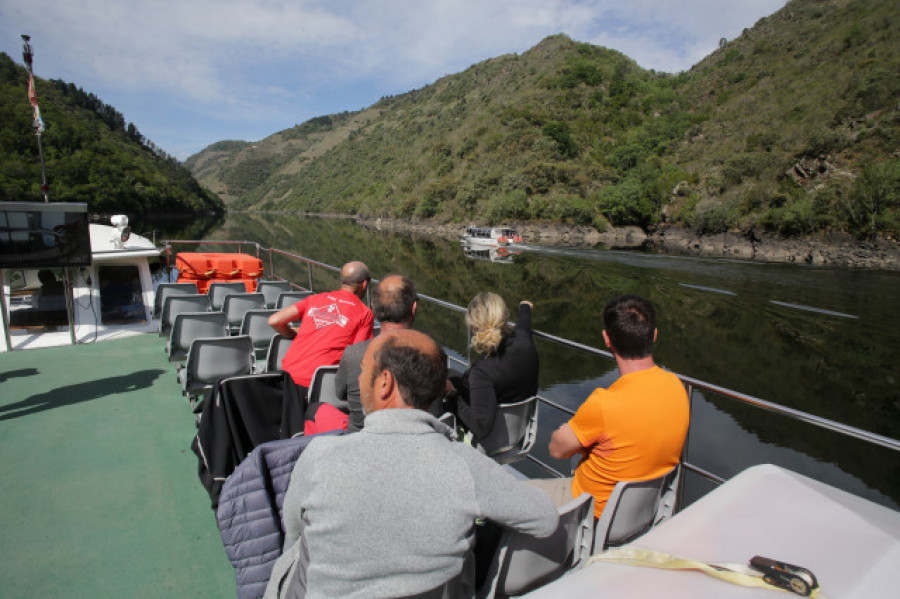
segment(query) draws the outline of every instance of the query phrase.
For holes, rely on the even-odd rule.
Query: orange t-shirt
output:
[[[586,400],[568,423],[582,445],[592,451],[576,468],[572,485],[573,498],[589,491],[595,498],[595,515],[599,517],[617,481],[646,480],[660,476],[679,462],[689,423],[689,405],[684,386],[675,375],[657,366],[622,376],[607,389],[597,388]]]

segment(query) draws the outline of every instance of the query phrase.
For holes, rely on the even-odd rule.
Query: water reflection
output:
[[[198,240],[203,239],[214,229],[221,226],[222,218],[211,215],[207,216],[199,215],[186,215],[174,214],[172,215],[157,215],[138,217],[129,217],[132,231],[156,243],[165,239],[187,239]]]
[[[361,228],[351,221],[278,215],[234,214],[205,235],[209,238],[250,240],[305,255],[332,265],[362,258],[378,278],[394,271],[409,275],[421,293],[465,306],[478,291],[495,290],[513,307],[523,298],[535,302],[534,325],[537,329],[600,348],[600,312],[604,303],[618,293],[635,293],[649,298],[658,307],[660,335],[655,357],[670,370],[894,438],[900,438],[900,415],[895,347],[900,343],[900,273],[663,256],[632,252],[583,250],[521,246],[522,254],[501,263],[468,257],[454,240],[424,239]],[[864,446],[728,401],[716,401],[715,410],[734,425],[695,412],[695,431],[712,426],[697,450],[723,457],[745,452],[744,444],[767,456],[771,448],[790,447],[800,455],[811,456],[810,469],[817,463],[831,464],[900,502],[900,463]],[[563,404],[577,406],[595,386],[607,384],[615,376],[613,362],[540,340],[541,388]],[[467,355],[463,315],[427,303],[420,306],[417,324],[460,354]],[[267,271],[322,289],[336,287],[337,273],[305,268],[278,256],[265,258]],[[742,431],[739,449],[735,429]]]
[[[522,250],[511,250],[505,247],[496,247],[490,248],[475,244],[468,243],[464,241],[461,244],[462,251],[467,258],[474,260],[487,260],[494,263],[504,264],[508,264],[512,263],[515,257],[522,254]]]

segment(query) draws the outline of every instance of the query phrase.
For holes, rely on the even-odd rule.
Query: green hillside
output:
[[[190,171],[146,138],[116,110],[73,84],[57,80],[48,81],[35,77],[36,89],[46,129],[41,137],[51,201],[87,202],[90,211],[98,213],[122,212],[137,215],[201,212],[221,212],[224,208],[221,200],[201,187]],[[32,111],[27,97],[28,72],[5,54],[0,53],[0,201],[39,201],[43,199],[40,189],[41,177],[39,154],[32,122]]]
[[[203,184],[220,194],[232,207],[426,218],[449,222],[469,220],[546,220],[605,226],[635,224],[649,230],[666,221],[704,232],[760,230],[790,235],[842,229],[863,236],[900,229],[900,82],[900,3],[896,0],[794,0],[723,46],[689,71],[676,75],[648,71],[618,52],[553,35],[523,54],[499,56],[405,94],[385,98],[361,112],[322,116],[254,143],[222,141],[185,162]]]
[[[710,116],[701,126],[691,130],[672,157],[695,176],[690,186],[683,187],[676,205],[688,223],[700,229],[721,230],[726,228],[759,226],[787,234],[807,233],[824,229],[845,229],[858,234],[896,230],[900,224],[900,104],[900,3],[896,0],[795,0],[771,17],[765,18],[691,69],[684,92],[690,103]]]

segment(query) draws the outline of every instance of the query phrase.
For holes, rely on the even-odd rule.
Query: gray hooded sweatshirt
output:
[[[367,415],[362,432],[341,437],[326,437],[312,441],[296,463],[284,503],[285,551],[274,566],[265,597],[276,598],[288,586],[284,581],[296,576],[301,549],[308,549],[308,565],[305,570],[306,598],[363,597],[368,599],[414,595],[432,590],[460,575],[473,543],[475,519],[488,519],[503,526],[540,537],[552,535],[558,523],[557,511],[546,492],[518,480],[472,446],[450,440],[450,429],[422,410],[411,409],[386,409]],[[299,542],[301,527],[305,543]]]

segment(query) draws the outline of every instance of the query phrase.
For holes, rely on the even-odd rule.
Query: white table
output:
[[[756,554],[807,568],[815,574],[824,594],[830,599],[847,598],[871,599],[900,597],[900,513],[798,474],[772,465],[763,465],[749,468],[629,545],[709,562],[747,563]],[[591,563],[586,567],[531,593],[527,597],[568,599],[609,597],[624,598],[770,598],[800,596],[729,584],[697,571],[674,571],[607,563]]]

